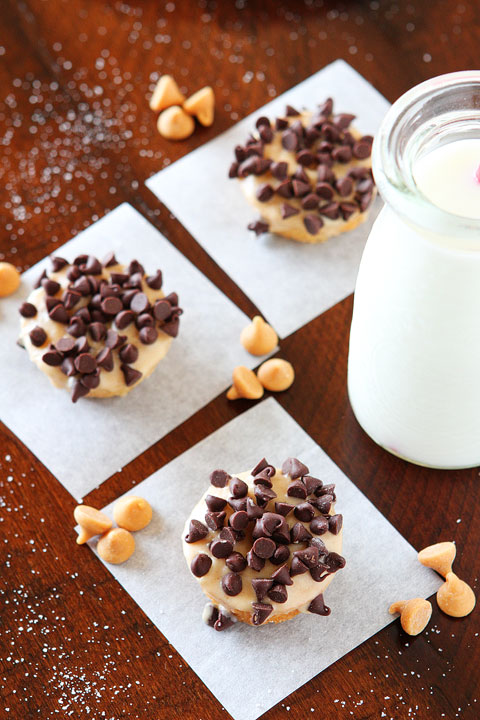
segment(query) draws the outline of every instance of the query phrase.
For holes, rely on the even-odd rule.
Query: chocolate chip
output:
[[[331,552],[323,559],[328,568],[329,573],[334,573],[341,569],[345,566],[346,562],[344,557],[335,552]]]
[[[296,151],[299,145],[299,139],[297,135],[293,130],[287,129],[282,134],[281,141],[282,147],[288,151],[292,152]]]
[[[221,610],[217,610],[218,616],[216,620],[213,625],[214,629],[217,631],[222,631],[232,626],[236,622],[233,618],[225,612]]]
[[[156,301],[153,308],[153,313],[155,317],[158,321],[163,321],[170,317],[172,311],[170,303],[166,299],[162,299]]]
[[[80,383],[90,390],[91,389],[95,389],[100,383],[100,376],[95,373],[91,374],[83,375],[80,379]]]
[[[269,616],[273,610],[273,608],[271,605],[262,603],[251,603],[254,611],[252,615],[252,621],[253,625],[257,626],[263,624]]]
[[[219,537],[217,539],[213,540],[210,546],[210,550],[213,556],[217,558],[226,558],[232,553],[233,549],[233,543],[228,540],[223,539]]]
[[[134,295],[131,301],[130,305],[130,309],[134,312],[138,314],[145,312],[149,306],[149,302],[147,297],[144,292],[139,292]]]
[[[111,372],[114,367],[114,361],[112,352],[109,347],[105,347],[100,351],[96,357],[97,365],[107,372]]]
[[[283,130],[288,127],[288,122],[286,119],[282,118],[278,117],[280,118],[276,118],[275,124],[275,128],[278,132],[278,130]]]
[[[242,579],[240,575],[234,572],[229,572],[223,576],[221,582],[222,588],[225,593],[230,596],[235,596],[239,594],[242,590]]]
[[[81,336],[76,339],[75,344],[75,354],[84,353],[88,352],[90,349],[90,347],[85,336]]]
[[[256,193],[256,198],[261,202],[265,202],[269,200],[273,197],[274,191],[271,185],[267,183],[263,183],[257,190]]]
[[[316,506],[323,515],[329,512],[331,505],[333,501],[333,495],[325,495],[320,497],[319,497],[315,504]]]
[[[330,517],[328,523],[329,529],[332,534],[337,535],[342,528],[343,522],[343,518],[341,514],[337,514]]]
[[[69,315],[61,303],[50,310],[48,317],[56,322],[62,323],[62,325],[67,325],[70,321],[70,317]]]
[[[293,198],[293,188],[291,180],[285,180],[279,184],[275,190],[276,194],[281,197],[288,198]]]
[[[73,385],[71,399],[73,403],[76,403],[79,398],[86,396],[89,392],[89,388],[85,387],[80,381],[76,381]]]
[[[85,264],[83,268],[81,265],[81,269],[86,273],[93,275],[99,275],[102,271],[102,266],[96,257],[89,255]]]
[[[151,345],[157,340],[158,336],[158,331],[153,327],[145,326],[140,329],[139,338],[142,343],[146,345]]]
[[[273,585],[273,581],[269,579],[263,578],[256,579],[252,579],[251,583],[257,598],[259,602],[262,600]]]
[[[74,317],[77,317],[82,319],[84,323],[88,324],[92,321],[90,312],[89,311],[87,307],[83,307],[79,309],[74,313]]]
[[[245,151],[246,157],[257,156],[261,157],[263,154],[263,144],[251,136],[250,137],[246,144]]]
[[[332,186],[325,182],[318,182],[315,188],[316,195],[326,200],[330,200],[334,197],[334,192]]]
[[[48,278],[46,271],[47,270],[43,270],[43,271],[39,277],[38,278],[33,287],[36,289],[40,287],[42,283],[43,279]]]
[[[351,178],[345,175],[344,177],[336,181],[335,187],[338,193],[341,197],[345,197],[351,194],[353,189],[353,182]]]
[[[319,554],[318,552],[318,548],[313,545],[302,550],[296,551],[293,556],[296,557],[305,565],[309,568],[315,567],[318,563]]]
[[[65,309],[70,310],[74,308],[78,303],[81,298],[81,293],[77,292],[72,289],[68,289],[64,294],[62,299]]]
[[[65,337],[61,338],[56,342],[55,346],[58,351],[64,354],[68,354],[75,350],[75,341],[73,338],[65,336]]]
[[[189,531],[185,538],[185,542],[189,543],[193,543],[198,541],[204,538],[208,535],[208,528],[202,523],[198,520],[192,519],[189,524]]]
[[[237,511],[232,514],[229,519],[229,523],[232,528],[237,531],[241,531],[246,529],[249,523],[249,519],[246,511]]]
[[[124,343],[120,342],[122,337],[124,341],[126,336],[119,336],[117,332],[112,329],[108,329],[106,334],[105,343],[106,347],[113,349],[120,347]]]
[[[260,518],[263,514],[263,509],[261,508],[248,497],[246,504],[246,510],[249,520]]]
[[[242,511],[246,511],[247,507],[247,499],[245,498],[235,498],[231,497],[228,499],[228,503],[232,509],[236,512]]]
[[[46,277],[41,281],[41,285],[45,291],[46,295],[51,296],[55,295],[60,289],[61,285],[57,282]]]
[[[298,111],[293,107],[291,105],[287,105],[286,108],[286,113],[287,117],[297,116],[300,115],[299,111]]]
[[[324,542],[319,538],[312,538],[310,541],[310,546],[314,546],[318,549],[319,553],[319,556],[328,554],[328,550]]]
[[[68,263],[65,259],[59,256],[53,256],[49,259],[51,260],[52,268],[53,272],[57,272],[66,266]]]
[[[212,472],[209,477],[211,485],[221,488],[226,486],[231,478],[229,474],[223,470],[217,469]]]
[[[206,504],[209,511],[214,512],[218,512],[224,509],[227,503],[227,501],[223,498],[211,495],[207,495],[205,499]]]
[[[353,149],[353,157],[360,159],[364,159],[370,156],[371,152],[371,145],[366,142],[359,141],[354,144]]]
[[[230,527],[224,527],[219,534],[219,538],[227,541],[234,545],[236,541],[237,543],[239,533]]]
[[[270,170],[273,176],[274,177],[279,180],[285,180],[287,177],[288,167],[288,163],[284,162],[275,162],[271,164]]]
[[[281,545],[277,547],[277,548],[274,554],[270,559],[270,562],[275,565],[280,565],[288,560],[290,555],[290,551],[287,545]]]
[[[320,200],[319,196],[314,193],[310,193],[301,200],[301,205],[304,210],[312,210],[317,208],[319,204]]]
[[[335,176],[333,172],[327,164],[320,164],[317,170],[317,179],[319,183],[333,183],[335,180]]]
[[[302,562],[300,558],[293,556],[290,568],[290,573],[291,577],[308,572],[308,567]]]
[[[276,549],[276,544],[272,539],[264,537],[256,539],[252,547],[253,552],[260,558],[267,559],[271,557],[274,553]]]
[[[321,593],[315,598],[311,602],[307,610],[312,613],[317,614],[324,616],[328,616],[332,610],[324,604],[323,594]]]
[[[105,325],[105,324],[108,320],[107,316],[100,310],[95,309],[91,311],[91,322],[94,323],[99,323]],[[106,329],[105,327],[105,331],[106,333]]]
[[[226,516],[226,511],[214,512],[209,511],[205,515],[205,521],[207,525],[210,529],[214,531],[223,528]]]
[[[292,511],[294,506],[286,503],[280,502],[275,502],[275,513],[279,514],[285,517]]]
[[[311,192],[311,188],[310,184],[298,179],[294,179],[292,182],[293,192],[295,197],[303,197]]]
[[[271,478],[275,475],[276,471],[272,466],[268,466],[254,476],[254,485],[264,485],[271,488],[273,484]]]
[[[247,561],[245,557],[241,553],[237,552],[233,552],[227,557],[225,561],[228,568],[234,572],[242,572],[247,566]]]
[[[74,281],[73,289],[78,292],[83,296],[91,295],[91,288],[87,278],[83,276]]]
[[[268,591],[267,595],[270,600],[277,603],[285,603],[288,598],[288,594],[287,590],[285,586],[280,584],[275,585]]]
[[[303,220],[304,225],[308,233],[312,235],[316,235],[324,225],[323,220],[319,216],[315,215],[306,215]]]
[[[202,577],[208,573],[212,565],[212,561],[210,557],[204,553],[200,553],[195,556],[192,561],[190,567],[192,573],[197,577]]]
[[[98,342],[104,339],[106,336],[107,329],[104,323],[100,322],[94,322],[89,325],[88,331],[93,340]]]
[[[328,141],[333,142],[337,142],[340,138],[340,130],[336,126],[329,122],[325,122],[322,126],[322,134]]]
[[[155,321],[153,317],[148,313],[144,313],[136,317],[135,323],[136,327],[140,330],[144,327],[154,327]]]
[[[109,251],[102,260],[102,263],[104,267],[109,267],[118,264],[118,262],[113,251]]]
[[[37,313],[37,309],[36,308],[32,303],[25,302],[20,306],[19,311],[19,313],[25,318],[30,318],[35,317]]]
[[[296,154],[296,159],[299,164],[305,167],[312,165],[316,160],[315,156],[311,152],[307,150],[302,150]]]
[[[269,488],[264,485],[257,485],[254,489],[254,493],[257,503],[261,507],[265,507],[268,502],[278,496],[273,490]]]
[[[347,145],[337,147],[332,150],[332,157],[334,161],[344,164],[348,163],[352,158],[352,149]]]
[[[292,543],[298,543],[305,542],[311,539],[312,535],[308,531],[301,522],[296,522],[290,530],[291,540]]]
[[[172,337],[176,337],[178,335],[179,327],[179,316],[174,317],[162,326],[161,329],[163,332]]]
[[[231,179],[235,178],[238,176],[238,172],[239,164],[238,162],[232,162],[229,168],[228,177]]]
[[[133,385],[142,377],[142,373],[128,365],[122,363],[121,368],[124,378],[125,384],[129,387]]]
[[[287,585],[289,586],[293,584],[292,580],[289,573],[288,566],[285,564],[280,567],[272,573],[271,578],[276,584]]]
[[[48,351],[42,355],[42,361],[46,364],[50,366],[59,366],[62,364],[63,356],[61,353],[53,349]]]
[[[262,126],[259,130],[259,136],[263,143],[267,144],[271,142],[272,142],[274,136],[273,132],[270,127],[264,126]]]
[[[359,201],[358,202],[361,212],[363,212],[367,209],[371,202],[373,198],[373,193],[368,193],[361,196]]]
[[[115,320],[115,324],[118,329],[124,329],[134,321],[135,317],[135,313],[131,310],[124,310],[116,315]]]
[[[302,499],[306,499],[307,495],[307,491],[304,483],[300,480],[295,480],[290,483],[287,489],[287,495],[291,497],[296,497]]]
[[[97,363],[94,357],[87,353],[83,353],[76,356],[74,364],[77,371],[83,374],[93,373],[97,367]]]
[[[66,273],[66,277],[72,282],[76,281],[81,275],[81,273],[77,266],[73,265],[69,269]]]
[[[292,457],[288,457],[282,465],[282,472],[284,475],[288,475],[294,480],[304,475],[308,474],[309,468],[297,459]]]
[[[323,206],[319,208],[320,214],[332,220],[338,219],[340,215],[340,207],[338,203],[334,202]]]
[[[72,357],[66,357],[62,362],[60,369],[67,377],[75,376],[77,372],[74,366],[74,361]]]
[[[247,554],[247,563],[250,568],[257,572],[261,571],[265,564],[265,560],[258,557],[251,549]]]
[[[300,210],[286,203],[282,203],[281,208],[281,215],[282,219],[288,219],[288,218],[293,216],[299,214]]]
[[[107,315],[116,315],[123,310],[123,306],[122,301],[117,297],[110,296],[112,297],[105,297],[101,303],[100,307],[103,312]]]
[[[31,330],[29,334],[30,339],[32,343],[35,347],[39,347],[43,345],[47,339],[46,332],[39,326],[37,326]]]
[[[318,516],[313,519],[310,524],[310,528],[311,532],[317,535],[321,535],[327,532],[329,528],[329,524],[327,519],[322,516]]]
[[[260,162],[260,158],[256,155],[251,155],[242,161],[238,169],[238,177],[243,178],[249,175],[253,174],[258,175],[261,167]]]
[[[83,320],[79,317],[74,317],[70,319],[70,324],[67,328],[67,332],[72,336],[77,338],[84,335],[86,331],[86,326]]]
[[[311,521],[315,514],[314,508],[309,502],[301,503],[294,508],[294,514],[297,519],[303,522],[307,522]]]

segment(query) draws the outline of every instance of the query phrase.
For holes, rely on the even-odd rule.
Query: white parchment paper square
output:
[[[360,259],[371,225],[381,206],[379,198],[375,203],[368,221],[355,230],[318,245],[305,244],[268,234],[258,238],[247,230],[248,223],[257,218],[256,211],[245,200],[237,182],[228,178],[228,169],[234,157],[233,150],[237,144],[244,144],[258,117],[283,115],[286,103],[298,108],[310,108],[332,95],[335,101],[335,111],[351,112],[357,115],[355,126],[366,134],[375,134],[390,104],[361,76],[342,60],[338,60],[258,110],[221,135],[150,178],[146,184],[176,216],[192,235],[251,299],[275,328],[281,337],[285,337],[353,292]]]
[[[147,528],[135,534],[136,548],[134,555],[122,566],[106,566],[236,720],[253,720],[310,679],[392,621],[387,609],[391,602],[416,595],[425,597],[436,591],[441,583],[437,575],[417,562],[415,549],[406,541],[273,398],[269,398],[241,415],[165,466],[127,493],[145,497],[154,508],[153,520]],[[306,463],[313,475],[338,486],[336,510],[344,515],[344,555],[348,563],[325,592],[326,603],[333,610],[328,618],[304,614],[282,624],[254,628],[239,623],[221,634],[204,624],[200,618],[206,599],[187,567],[182,553],[181,536],[184,524],[192,508],[208,485],[210,471],[220,466],[232,474],[251,469],[263,456],[278,467],[287,456],[294,455]],[[232,657],[239,672],[232,673]],[[113,503],[104,510],[112,515]],[[258,681],[261,668],[261,689]]]
[[[0,311],[2,342],[0,346],[0,418],[45,465],[76,498],[82,497],[214,398],[230,384],[233,367],[240,364],[252,367],[259,362],[244,350],[239,341],[240,330],[248,323],[248,318],[147,221],[128,204],[123,204],[54,252],[71,261],[79,254],[86,252],[102,257],[112,248],[119,260],[128,263],[133,257],[142,262],[148,272],[162,268],[165,292],[177,291],[183,308],[179,335],[173,342],[169,352],[150,377],[123,398],[99,399],[83,398],[73,405],[68,392],[53,387],[46,376],[31,363],[26,352],[16,345],[19,328],[19,307],[44,267],[50,268],[47,258],[23,274],[21,287],[14,296],[2,300]]]

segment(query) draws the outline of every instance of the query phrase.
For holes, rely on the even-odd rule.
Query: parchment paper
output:
[[[136,548],[134,555],[123,565],[107,567],[236,720],[253,720],[310,679],[392,621],[387,608],[395,600],[433,594],[441,584],[437,575],[417,562],[416,552],[274,399],[269,398],[241,415],[165,466],[127,493],[145,497],[153,506],[154,518],[147,528],[135,534]],[[181,536],[186,518],[207,486],[210,471],[220,466],[232,474],[250,469],[264,456],[277,467],[291,454],[307,464],[313,475],[337,486],[336,511],[344,514],[344,545],[342,553],[347,559],[346,567],[338,573],[325,593],[325,601],[332,611],[328,618],[304,614],[282,624],[254,628],[238,623],[227,631],[218,633],[202,622],[201,615],[206,600],[197,582],[188,569],[182,553]],[[113,503],[104,509],[111,516]]]
[[[173,342],[169,352],[150,377],[123,398],[101,399],[83,398],[73,405],[68,392],[53,387],[46,376],[31,363],[26,352],[16,345],[19,328],[19,307],[44,267],[51,267],[46,259],[23,274],[21,287],[14,296],[2,300],[0,307],[2,338],[0,345],[0,418],[48,468],[76,498],[82,497],[211,400],[230,385],[233,366],[243,364],[253,368],[259,361],[245,351],[239,341],[240,330],[248,323],[248,318],[147,221],[128,204],[123,204],[60,248],[55,252],[70,261],[83,251],[103,257],[112,248],[121,262],[136,258],[144,264],[147,272],[162,268],[165,292],[177,291],[183,308],[179,336]]]
[[[247,227],[248,223],[258,217],[256,210],[247,203],[237,182],[227,177],[235,145],[244,144],[258,117],[283,115],[287,102],[297,108],[310,108],[332,95],[335,101],[334,111],[352,112],[358,116],[354,124],[364,133],[375,134],[389,106],[388,102],[363,78],[344,61],[338,60],[258,110],[221,135],[150,178],[146,184],[176,216],[192,235],[252,300],[273,325],[281,337],[285,337],[353,292],[360,258],[372,223],[382,204],[377,200],[366,223],[355,230],[332,239],[321,245],[309,245],[268,234],[257,238]]]

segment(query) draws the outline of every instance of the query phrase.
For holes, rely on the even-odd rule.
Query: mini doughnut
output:
[[[172,342],[179,332],[181,309],[178,304],[178,295],[173,292],[166,296],[162,290],[163,276],[160,269],[150,276],[136,259],[126,266],[119,263],[112,252],[101,261],[91,255],[80,255],[71,262],[57,256],[51,258],[52,270],[43,272],[26,301],[20,306],[21,324],[19,343],[26,349],[31,360],[49,379],[54,386],[69,390],[73,402],[84,396],[99,398],[124,395],[150,375],[169,350]]]
[[[167,139],[172,140],[182,140],[188,138],[193,132],[195,128],[195,124],[193,118],[180,107],[176,105],[163,111],[158,118],[157,124],[157,128],[160,134]]]
[[[227,398],[231,400],[242,398],[251,399],[258,399],[263,396],[264,392],[263,387],[253,371],[243,366],[237,366],[233,372],[233,386],[227,391]]]
[[[328,615],[331,610],[324,604],[324,593],[337,571],[344,567],[345,561],[341,555],[342,543],[342,516],[334,512],[335,486],[309,475],[309,469],[296,458],[288,458],[278,470],[263,458],[251,471],[232,476],[224,470],[216,469],[210,475],[210,486],[194,508],[186,522],[183,537],[183,549],[187,565],[209,600],[203,616],[205,622],[218,630],[226,629],[236,620],[255,626],[268,622],[278,623],[293,617],[301,612]]]
[[[265,355],[274,350],[278,343],[278,337],[274,329],[260,316],[254,316],[251,323],[242,330],[240,337],[241,345],[251,354],[257,356]]]
[[[86,542],[93,536],[102,534],[109,530],[112,526],[112,520],[104,513],[88,505],[78,505],[74,510],[74,518],[81,529],[76,541],[78,545]]]
[[[272,121],[265,117],[258,118],[255,129],[245,144],[235,146],[235,159],[229,170],[228,177],[237,179],[247,200],[260,214],[260,219],[247,226],[258,235],[269,231],[300,242],[313,243],[324,242],[329,238],[354,228],[366,220],[368,212],[376,193],[371,168],[371,149],[373,140],[372,136],[363,135],[350,125],[355,116],[347,113],[333,114],[333,102],[331,97],[314,111],[299,111],[288,105],[284,117],[279,117]]]
[[[133,553],[135,549],[135,542],[133,536],[128,530],[121,528],[113,528],[106,532],[99,540],[97,544],[97,551],[102,560],[111,564],[120,564],[126,561]]]
[[[152,509],[148,501],[141,497],[130,495],[118,500],[115,504],[113,510],[113,517],[118,526],[130,531],[137,531],[146,527],[150,522],[152,518]]]
[[[422,564],[433,569],[444,577],[452,570],[452,565],[456,555],[456,545],[452,542],[440,542],[425,548],[418,553],[418,561]]]
[[[287,361],[282,359],[274,358],[266,361],[260,365],[257,372],[257,376],[264,388],[270,391],[279,392],[286,390],[293,384],[295,376],[293,366]]]
[[[214,112],[215,98],[213,88],[207,85],[195,93],[184,102],[183,105],[184,110],[191,115],[195,116],[203,126],[212,126],[214,119]]]
[[[6,262],[0,262],[0,297],[4,297],[13,294],[18,288],[20,284],[20,274],[13,264]]]
[[[181,92],[174,78],[170,75],[163,75],[159,79],[151,97],[149,104],[151,109],[154,111],[161,111],[173,105],[180,105],[185,101],[185,97]]]
[[[415,598],[408,601],[394,602],[389,609],[390,614],[400,613],[400,620],[403,630],[408,634],[413,636],[417,635],[423,631],[430,620],[432,612],[432,606],[430,602],[422,598]]]
[[[475,594],[472,589],[468,584],[461,580],[452,572],[446,573],[446,580],[439,589],[437,593],[437,602],[440,609],[445,613],[453,617],[463,617],[471,613],[475,606],[476,602]]]

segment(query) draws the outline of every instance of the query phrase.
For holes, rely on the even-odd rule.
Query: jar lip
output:
[[[417,186],[411,168],[411,158],[400,157],[399,150],[401,132],[408,133],[413,123],[419,121],[420,112],[426,103],[463,89],[474,88],[480,96],[480,70],[470,70],[436,76],[423,82],[404,93],[389,109],[374,140],[372,151],[373,172],[378,189],[384,200],[409,223],[421,227],[431,233],[441,236],[451,235],[471,241],[476,234],[475,247],[480,248],[480,218],[470,218],[450,213],[431,202]],[[438,128],[441,121],[442,113],[436,119]],[[426,128],[425,133],[432,129],[432,125]],[[480,114],[480,107],[474,110]],[[424,124],[428,124],[428,118]]]

